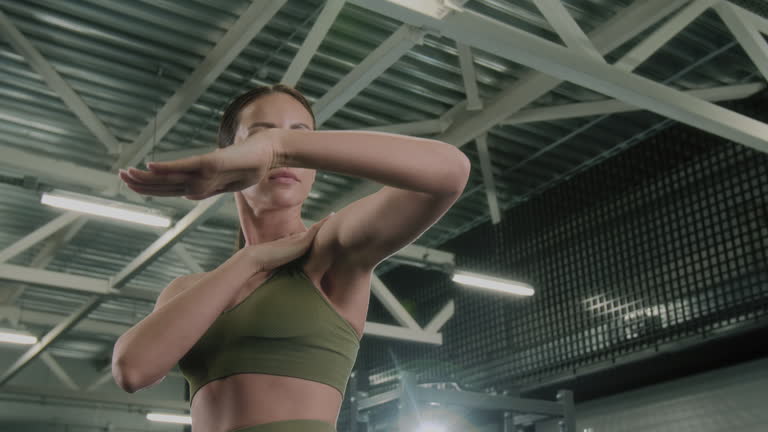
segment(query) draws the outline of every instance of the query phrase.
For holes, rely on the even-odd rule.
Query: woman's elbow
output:
[[[118,386],[125,391],[129,393],[134,393],[140,389],[135,374],[122,362],[113,360],[111,369],[113,378]]]
[[[453,179],[452,183],[452,189],[451,191],[453,195],[459,196],[463,193],[469,178],[471,171],[471,161],[462,151],[457,148],[452,146],[455,150],[455,160],[456,162],[452,171],[451,179]]]
[[[133,393],[140,389],[141,385],[139,382],[139,378],[136,373],[135,368],[130,364],[121,348],[122,348],[120,339],[119,338],[113,350],[111,365],[111,370],[114,381],[120,388],[129,393]]]

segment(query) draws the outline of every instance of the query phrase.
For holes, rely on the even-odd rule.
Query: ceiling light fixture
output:
[[[148,413],[146,417],[148,420],[158,422],[180,424],[191,425],[192,421],[191,416],[169,414],[153,413]]]
[[[465,285],[476,287],[489,289],[522,296],[533,296],[534,290],[530,285],[520,282],[498,278],[462,271],[454,271],[452,281]]]
[[[463,11],[462,6],[467,0],[391,0],[393,3],[439,20],[444,18],[450,13],[454,11]]]
[[[170,227],[171,219],[157,210],[107,199],[59,190],[49,192],[44,192],[41,199],[41,203],[63,209],[147,225],[158,227]]]
[[[26,345],[32,345],[37,343],[38,339],[34,336],[18,333],[4,330],[0,332],[0,343],[8,343]]]

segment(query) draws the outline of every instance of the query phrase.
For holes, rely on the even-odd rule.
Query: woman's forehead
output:
[[[285,122],[300,122],[312,125],[312,117],[304,106],[292,96],[281,93],[273,93],[259,98],[245,106],[240,113],[240,124],[248,127],[249,122],[258,121],[271,122],[277,124],[281,124]]]

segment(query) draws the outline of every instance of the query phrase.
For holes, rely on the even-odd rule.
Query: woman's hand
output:
[[[307,231],[293,234],[270,242],[257,244],[244,247],[240,252],[246,255],[253,264],[256,272],[260,272],[269,271],[302,256],[309,250],[316,235],[322,226],[334,213],[312,225]]]
[[[267,130],[256,134],[235,144],[203,155],[190,157],[168,162],[151,162],[147,164],[150,171],[145,171],[134,168],[120,171],[119,176],[131,190],[144,195],[165,196],[181,196],[193,200],[201,200],[220,193],[239,191],[258,183],[277,162],[277,144],[274,135]]]

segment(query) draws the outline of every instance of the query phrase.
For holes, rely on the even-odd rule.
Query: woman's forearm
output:
[[[389,186],[436,195],[454,194],[463,190],[470,168],[470,162],[460,150],[453,146],[440,141],[378,132],[360,131],[314,131],[271,129],[276,134],[275,147],[277,163],[281,166],[319,169],[367,179]]]

